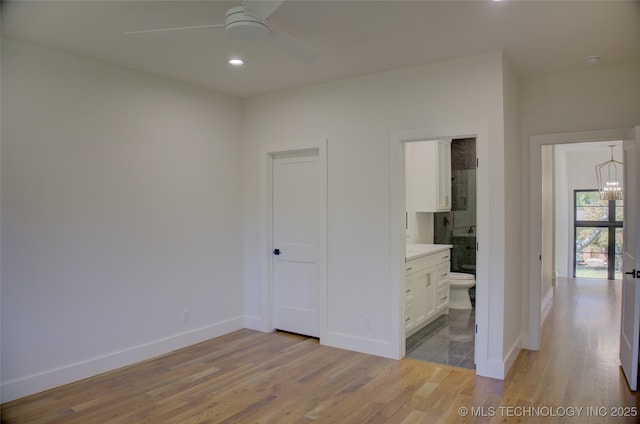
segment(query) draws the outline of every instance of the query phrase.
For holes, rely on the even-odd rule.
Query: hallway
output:
[[[542,330],[540,351],[522,351],[505,381],[505,397],[502,401],[502,405],[527,404],[542,406],[627,407],[638,407],[639,395],[630,392],[619,365],[619,341],[621,282],[601,279],[562,279],[556,282],[551,310]],[[640,422],[640,418],[634,417],[613,419],[610,415],[607,419],[583,416],[582,422]]]

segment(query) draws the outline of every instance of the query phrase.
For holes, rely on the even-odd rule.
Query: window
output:
[[[623,201],[601,200],[597,190],[574,190],[574,238],[575,244],[574,267],[574,277],[581,277],[615,279],[622,279],[621,259],[623,212]]]

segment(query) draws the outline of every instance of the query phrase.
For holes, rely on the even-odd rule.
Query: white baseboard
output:
[[[265,321],[262,317],[258,316],[250,316],[248,315],[244,317],[244,324],[245,328],[257,331],[264,332],[270,332],[274,330],[268,327]]]
[[[548,292],[542,300],[541,305],[541,320],[540,327],[542,327],[551,309],[551,307],[553,299],[553,294],[554,294],[553,290],[549,290]]]
[[[1,402],[6,402],[96,375],[151,358],[244,328],[244,317],[237,317],[154,341],[89,359],[2,383],[1,388]]]
[[[484,363],[476,362],[476,374],[480,376],[503,380],[505,375],[504,372],[505,366],[504,362],[497,360],[488,360]]]
[[[362,337],[338,332],[329,331],[320,341],[321,344],[342,349],[349,350],[392,359],[400,359],[397,350],[391,344],[389,340]]]
[[[503,375],[506,376],[508,372],[517,358],[522,349],[522,340],[519,336],[512,345],[509,350],[505,358],[504,363],[504,370]]]
[[[502,361],[498,360],[488,360],[484,363],[476,363],[476,374],[481,376],[503,380],[522,349],[521,345],[522,341],[521,337],[518,337],[512,345],[505,356]]]

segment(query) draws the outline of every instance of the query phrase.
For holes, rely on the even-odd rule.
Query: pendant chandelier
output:
[[[622,163],[613,159],[613,149],[616,145],[609,145],[611,152],[611,159],[596,166],[596,174],[599,193],[602,200],[623,200],[623,191],[621,182],[622,172]]]

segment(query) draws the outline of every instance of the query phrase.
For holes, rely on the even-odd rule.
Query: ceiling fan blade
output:
[[[304,62],[311,62],[321,55],[320,51],[306,44],[283,33],[272,30],[270,30],[267,41],[277,49],[288,55]]]
[[[267,19],[285,0],[246,0],[244,4],[246,8],[245,10],[245,14],[263,20]]]
[[[122,34],[127,35],[143,34],[161,32],[182,31],[189,30],[206,29],[220,27],[225,27],[225,24],[214,24],[210,25],[189,26],[181,27],[176,27],[155,29],[135,31],[125,32]]]

